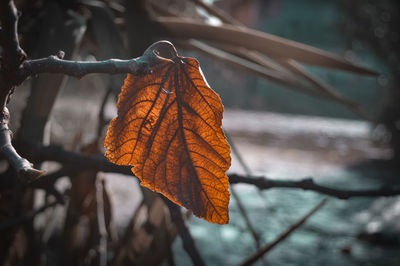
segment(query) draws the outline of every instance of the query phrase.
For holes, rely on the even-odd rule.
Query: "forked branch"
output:
[[[93,62],[73,61],[63,60],[64,53],[60,51],[57,56],[51,56],[44,58],[33,60],[26,60],[26,55],[19,44],[17,28],[18,20],[18,13],[13,1],[9,0],[2,0],[0,3],[0,19],[2,27],[0,29],[0,44],[2,48],[2,53],[0,69],[0,155],[5,157],[16,171],[23,181],[28,182],[41,176],[44,172],[33,168],[31,163],[20,156],[11,144],[11,133],[9,126],[10,115],[6,106],[14,89],[29,77],[35,75],[43,73],[52,73],[69,75],[79,78],[91,73],[105,73],[109,74],[126,73],[146,73],[150,71],[152,66],[166,59],[158,56],[155,51],[160,48],[167,48],[172,54],[176,54],[176,50],[170,42],[164,41],[157,42],[150,46],[141,57],[127,60],[111,59],[98,62]]]

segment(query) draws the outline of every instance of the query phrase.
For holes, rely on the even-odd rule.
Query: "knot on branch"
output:
[[[307,187],[314,185],[314,182],[312,178],[308,177],[309,178],[303,178],[305,179],[301,180],[301,184],[305,187],[302,188],[305,189]]]

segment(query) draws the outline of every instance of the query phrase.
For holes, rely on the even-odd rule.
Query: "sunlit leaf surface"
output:
[[[196,60],[192,58],[176,57],[155,66],[151,74],[137,75],[128,74],[117,104],[118,115],[111,123],[105,140],[106,154],[109,160],[117,164],[134,166],[131,171],[142,180],[142,185],[163,194],[173,201],[193,211],[195,215],[215,223],[229,223],[228,206],[230,194],[228,188],[229,184],[226,172],[230,166],[230,149],[221,127],[223,111],[223,106],[219,97],[207,84]]]

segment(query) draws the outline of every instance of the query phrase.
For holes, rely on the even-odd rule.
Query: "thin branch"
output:
[[[177,53],[175,48],[169,41],[160,41],[153,44],[144,52],[142,56],[135,59],[125,60],[111,59],[98,62],[88,62],[63,60],[64,53],[60,51],[57,56],[52,56],[45,58],[34,60],[25,60],[26,56],[22,49],[19,46],[17,31],[17,26],[18,16],[13,1],[0,1],[0,16],[4,37],[8,39],[2,44],[4,49],[0,74],[0,103],[3,107],[0,116],[0,153],[4,155],[10,163],[17,171],[19,176],[29,181],[38,177],[45,172],[33,169],[30,162],[18,155],[11,143],[11,133],[8,127],[9,119],[9,114],[6,105],[10,95],[14,92],[14,87],[20,84],[30,76],[42,73],[53,73],[71,75],[79,78],[90,73],[106,73],[110,74],[125,73],[150,73],[153,66],[167,60],[157,55],[155,50],[164,48],[175,54]]]
[[[0,17],[2,28],[2,41],[3,53],[2,57],[3,61],[3,67],[7,69],[13,70],[17,69],[22,61],[25,60],[26,56],[25,52],[20,48],[17,30],[18,20],[18,13],[13,0],[4,0],[0,2]]]
[[[259,189],[286,188],[299,189],[312,191],[327,195],[341,199],[348,199],[352,197],[378,197],[383,196],[387,197],[400,195],[400,189],[386,186],[384,186],[378,189],[362,190],[349,190],[332,188],[316,184],[312,178],[307,178],[300,180],[296,181],[288,180],[274,180],[263,177],[248,177],[235,174],[230,174],[229,177],[230,184],[238,184],[238,183],[255,185]]]
[[[107,102],[108,99],[112,91],[112,89],[111,85],[109,85],[106,90],[105,94],[103,97],[99,111],[98,116],[97,134],[96,139],[97,137],[97,141],[99,141],[102,135],[103,130],[104,128],[109,122],[105,117],[105,109]]]
[[[9,115],[8,110],[5,106],[1,115],[0,126],[0,152],[9,162],[12,167],[16,170],[17,174],[21,181],[28,183],[36,179],[45,172],[33,168],[31,163],[27,160],[23,158],[18,154],[14,148],[11,143],[11,132],[8,127],[9,121]]]
[[[32,158],[40,162],[49,161],[53,161],[62,163],[66,166],[68,166],[74,170],[71,171],[78,171],[90,169],[97,171],[119,173],[127,175],[131,175],[132,174],[130,166],[121,166],[114,164],[110,162],[102,155],[87,155],[80,153],[76,152],[72,152],[64,150],[61,146],[57,146],[53,145],[45,146],[36,143],[34,144],[27,142],[19,142],[15,144],[21,152],[22,151],[25,156],[29,158]],[[44,177],[35,182],[42,182],[41,179],[45,179],[47,177],[43,176]]]
[[[44,58],[33,60],[26,60],[23,64],[18,73],[20,83],[30,76],[45,73],[52,73],[69,75],[78,78],[80,78],[88,74],[99,73],[112,74],[131,73],[135,74],[142,73],[150,73],[152,67],[168,59],[159,56],[153,51],[160,49],[165,49],[169,50],[171,54],[177,54],[176,49],[172,43],[164,40],[153,43],[150,47],[147,48],[143,55],[137,58],[126,60],[114,59],[110,59],[102,61],[71,61],[62,59],[63,55],[61,50],[57,56],[51,56]]]
[[[24,216],[14,217],[12,217],[0,223],[0,232],[11,228],[31,221],[33,219],[39,214],[45,211],[49,208],[56,206],[56,205],[60,203],[57,201],[53,201],[55,202],[48,203],[39,208],[40,209],[35,210]]]
[[[184,249],[187,252],[195,266],[204,266],[205,264],[196,246],[193,238],[190,233],[190,232],[182,217],[181,208],[169,200],[163,197],[164,200],[168,207],[170,211],[171,216],[171,220],[175,223],[178,233],[182,240]]]
[[[9,128],[10,115],[6,105],[10,98],[10,96],[13,92],[16,84],[17,73],[21,63],[25,60],[26,56],[25,52],[22,50],[19,44],[17,29],[18,19],[18,13],[13,1],[9,0],[0,1],[0,21],[2,26],[1,31],[1,45],[3,49],[2,54],[0,72],[0,154],[4,156],[15,169],[19,178],[25,182],[28,182],[42,175],[44,172],[32,168],[31,163],[19,155],[11,144],[11,132]]]
[[[242,216],[246,224],[246,225],[250,232],[255,242],[255,245],[257,249],[260,248],[260,239],[257,233],[252,224],[248,214],[247,213],[246,209],[243,204],[240,197],[236,191],[234,187],[231,187],[231,193],[235,200],[240,213]]]
[[[280,235],[273,241],[265,246],[240,264],[240,266],[247,266],[251,265],[255,262],[265,254],[272,249],[277,245],[284,240],[289,236],[302,225],[314,214],[324,206],[327,201],[327,199],[323,199],[320,203],[299,220],[288,228],[287,230]]]
[[[104,180],[97,179],[96,182],[96,212],[99,237],[99,245],[98,249],[99,255],[99,266],[106,266],[107,264],[107,240],[108,236],[106,226],[104,208],[104,197],[103,193],[104,189]]]
[[[235,199],[237,203],[238,208],[241,214],[244,219],[247,226],[252,235],[255,242],[257,250],[259,247],[260,249],[260,240],[259,236],[253,226],[246,210],[239,196],[236,192],[235,188],[232,185],[231,189],[232,195]],[[225,130],[224,131],[224,132],[230,144],[232,152],[236,157],[241,165],[244,169],[247,175],[251,175],[252,174],[250,169],[245,163],[242,157],[236,147],[229,133]]]
[[[97,73],[117,74],[126,73],[132,73],[145,72],[149,66],[145,64],[137,59],[122,60],[116,59],[110,59],[102,61],[75,61],[63,60],[56,56],[48,56],[50,57],[33,60],[28,60],[24,62],[20,71],[20,80],[25,80],[27,77],[43,73],[50,73],[63,74],[80,78],[88,74]]]
[[[60,204],[65,204],[64,197],[62,193],[56,189],[55,184],[56,181],[60,178],[68,175],[68,173],[67,168],[63,167],[62,168],[58,170],[48,174],[43,175],[42,177],[35,182],[33,182],[29,185],[34,188],[41,188],[45,190],[49,195],[53,195]]]
[[[4,41],[4,34],[2,29],[0,26],[0,46],[2,46]]]
[[[400,195],[400,188],[396,188],[384,186],[378,189],[360,190],[349,190],[329,187],[316,184],[311,177],[296,181],[288,180],[273,180],[262,176],[258,177],[251,177],[234,174],[228,174],[230,184],[236,184],[240,183],[253,185],[260,189],[284,188],[309,190],[341,199],[348,199],[352,197],[377,197],[384,196],[384,197]],[[116,165],[108,161],[104,156],[98,155],[86,155],[79,153],[66,151],[58,146],[43,146],[36,144],[23,143],[17,146],[28,157],[40,161],[54,161],[62,163],[69,166],[77,171],[89,169],[106,172],[111,172],[134,176],[131,171],[131,166],[122,166]],[[45,176],[35,182],[42,182],[41,179],[45,179]]]

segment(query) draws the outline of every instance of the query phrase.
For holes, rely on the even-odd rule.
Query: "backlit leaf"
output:
[[[196,59],[175,56],[172,60],[167,60],[153,67],[151,74],[134,75],[128,74],[117,104],[118,116],[111,122],[105,141],[106,155],[109,160],[117,164],[134,166],[131,171],[142,180],[142,185],[163,194],[173,201],[193,211],[195,215],[215,223],[228,223],[229,184],[226,172],[230,166],[230,148],[221,127],[223,112],[223,106],[219,97],[210,87],[205,80]]]

